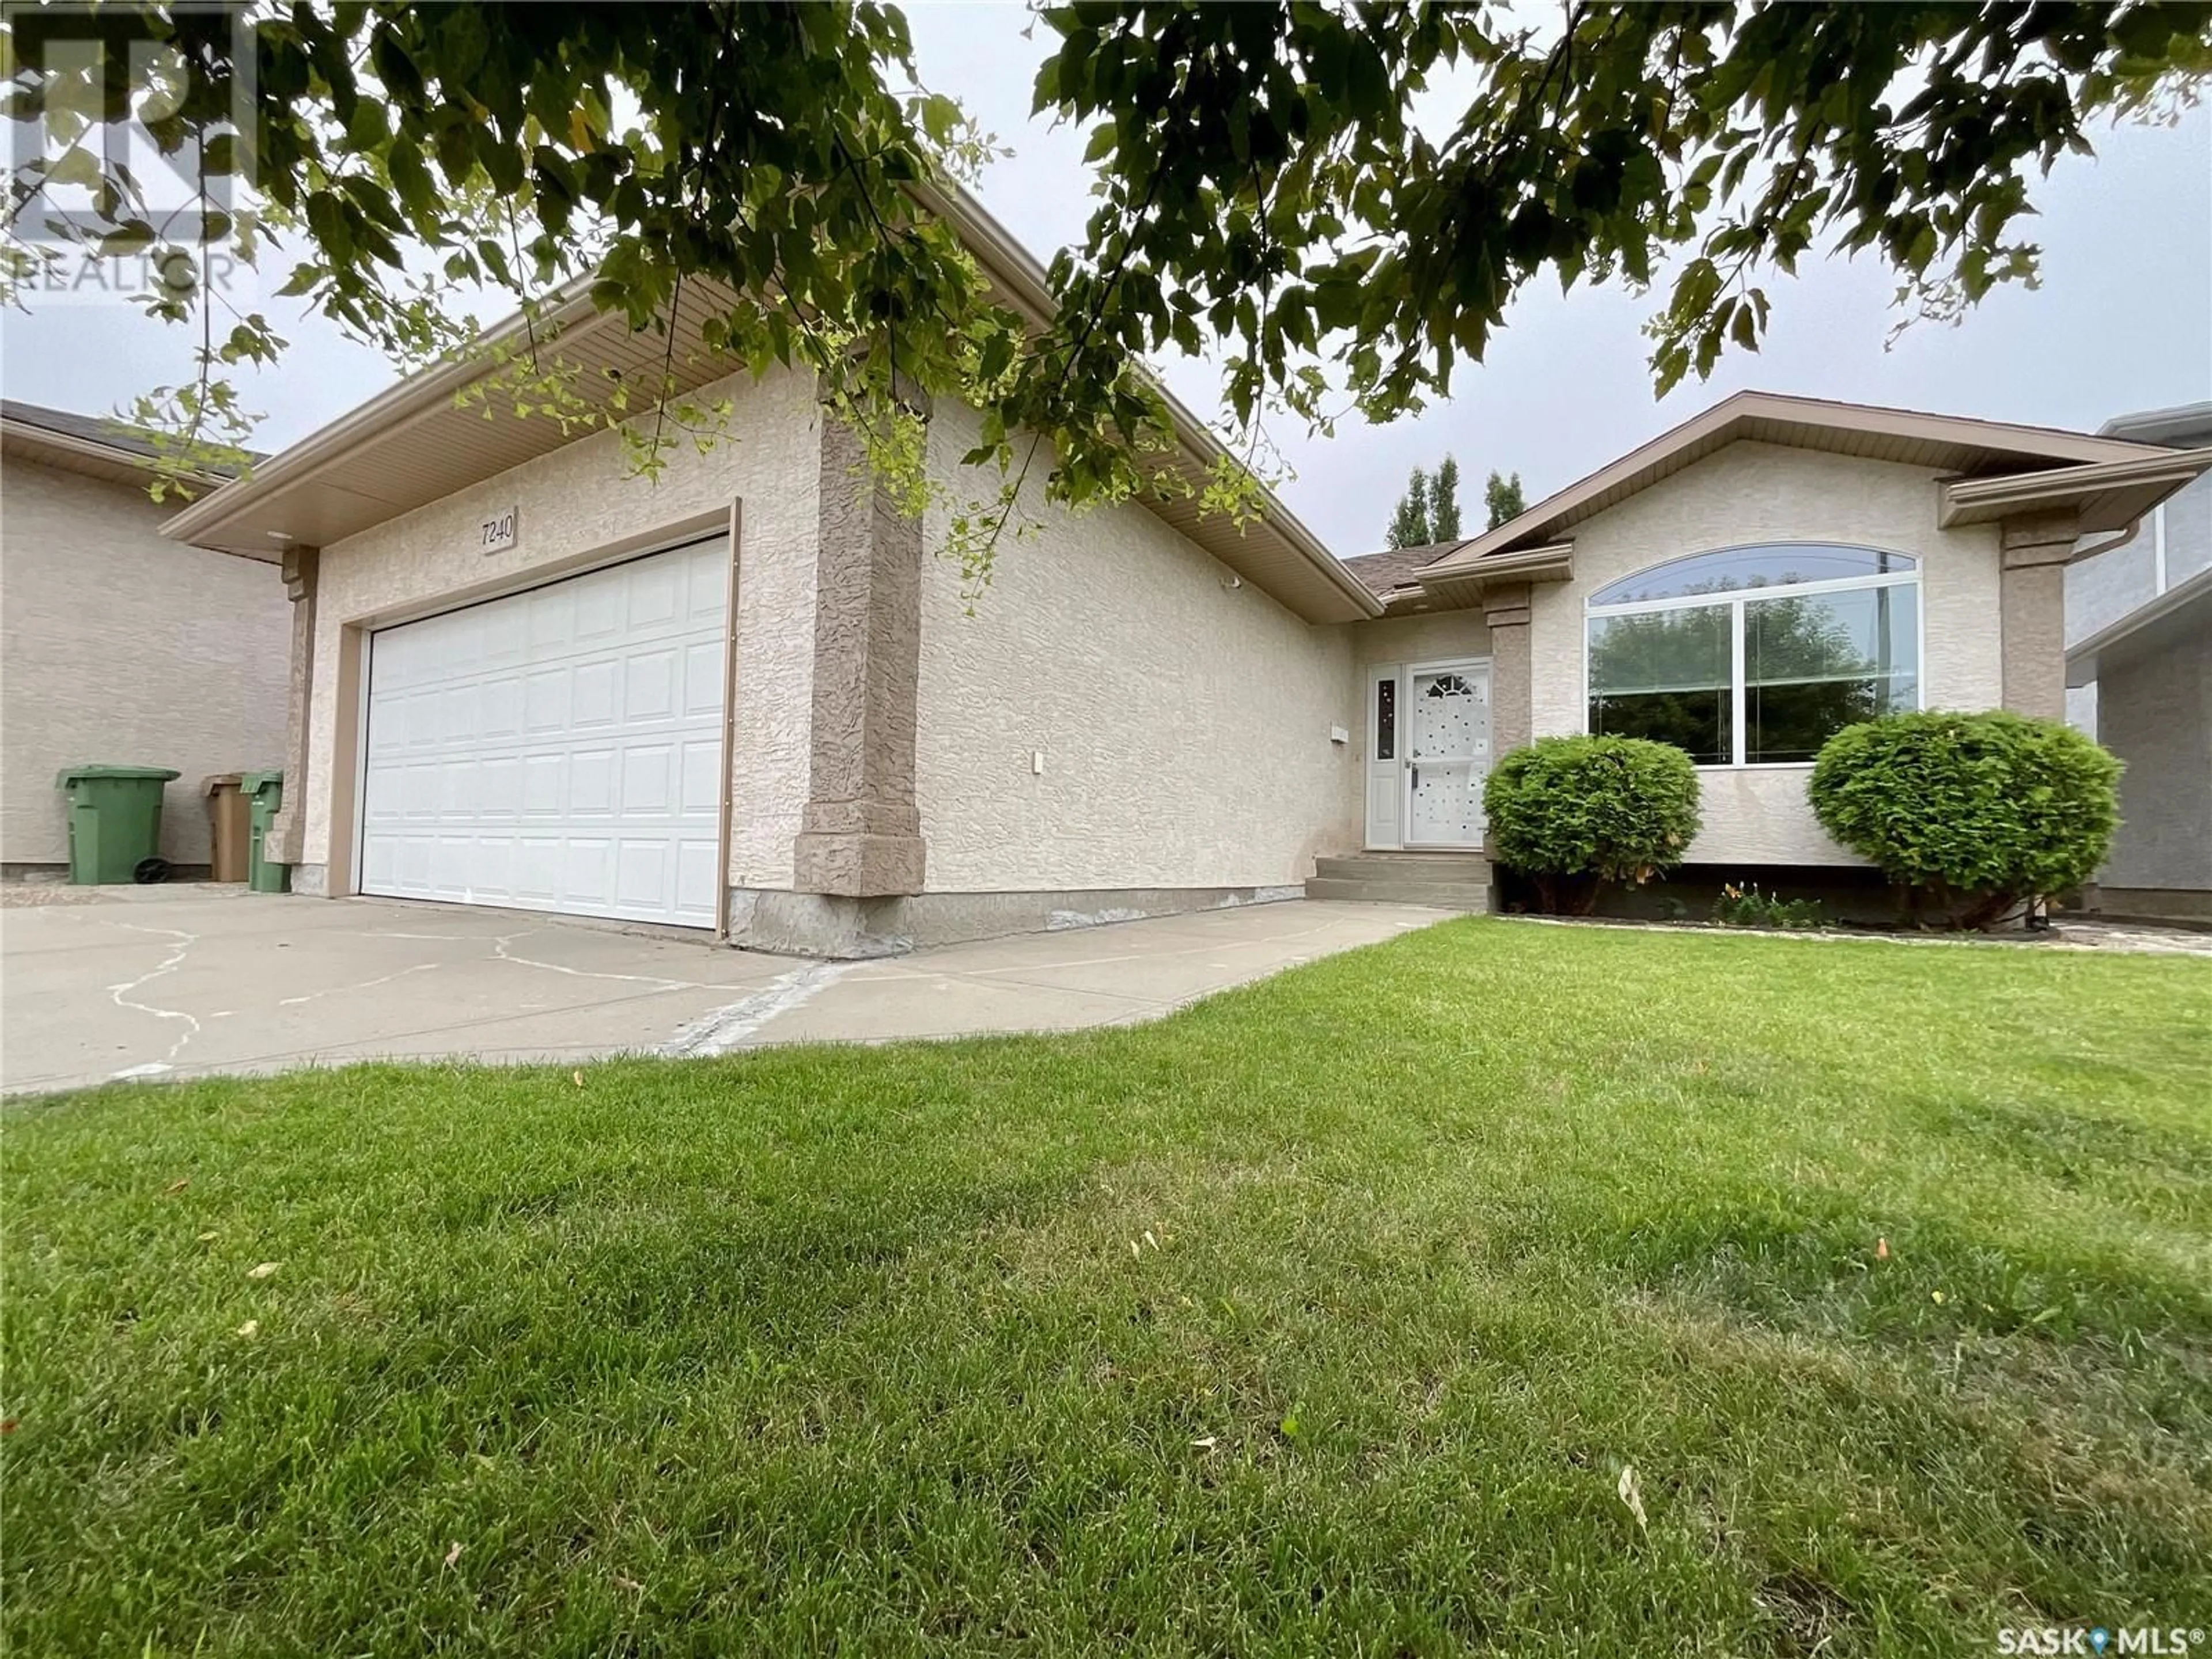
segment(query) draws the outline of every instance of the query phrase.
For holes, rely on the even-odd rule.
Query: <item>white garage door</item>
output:
[[[722,537],[376,633],[371,640],[362,835],[364,892],[703,927],[714,923],[728,553]]]

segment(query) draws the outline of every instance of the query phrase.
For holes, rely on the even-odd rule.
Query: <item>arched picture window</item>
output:
[[[1919,567],[1908,555],[1847,545],[1809,543],[1735,547],[1666,562],[1609,584],[1590,598],[1587,616],[1588,728],[1592,733],[1646,738],[1676,744],[1704,765],[1804,764],[1843,726],[1921,704]]]

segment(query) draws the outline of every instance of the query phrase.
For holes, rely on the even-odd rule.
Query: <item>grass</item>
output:
[[[244,1655],[1040,1652],[1987,1655],[2008,1625],[2212,1625],[2212,961],[1664,933],[1464,921],[1329,960],[1134,1030],[956,1043],[519,1071],[410,1066],[102,1091],[15,1108],[5,1120],[5,1630],[9,1652]]]

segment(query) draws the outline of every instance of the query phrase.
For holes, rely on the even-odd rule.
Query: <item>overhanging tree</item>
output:
[[[1769,316],[1762,276],[1813,252],[1869,252],[1896,270],[1907,307],[1949,317],[2001,282],[2033,276],[2030,180],[2108,118],[2166,118],[2195,98],[2212,58],[2207,4],[1571,6],[1560,23],[1530,29],[1503,10],[1444,4],[1079,3],[1042,10],[1060,46],[1037,76],[1036,107],[1089,126],[1100,199],[1082,245],[1052,261],[1057,313],[1037,323],[1002,304],[927,201],[927,180],[978,164],[989,145],[951,100],[916,88],[903,19],[875,0],[775,9],[718,0],[629,8],[352,3],[260,15],[243,37],[254,61],[252,132],[225,127],[241,47],[228,13],[145,3],[134,9],[173,58],[109,76],[39,58],[40,9],[10,8],[8,113],[41,131],[10,179],[11,267],[24,300],[56,195],[76,192],[82,213],[51,234],[118,251],[160,249],[173,234],[88,135],[135,106],[164,149],[218,179],[253,154],[261,217],[243,252],[289,266],[289,288],[409,365],[467,349],[443,283],[504,295],[532,310],[578,285],[639,330],[665,330],[683,294],[710,301],[706,348],[754,370],[802,366],[862,435],[876,472],[911,507],[931,494],[908,388],[965,399],[984,416],[972,462],[997,468],[998,497],[954,514],[954,538],[972,569],[984,569],[1025,477],[1073,506],[1162,487],[1168,412],[1135,360],[1168,348],[1224,350],[1225,406],[1250,445],[1273,413],[1326,427],[1346,409],[1383,422],[1449,392],[1457,368],[1480,356],[1513,296],[1537,276],[1666,285],[1652,324],[1658,384],[1709,371],[1726,345],[1755,349]],[[199,374],[140,411],[174,430],[173,465],[244,435],[233,370],[284,349],[260,316],[222,317],[219,298],[186,277],[155,307],[199,331]],[[600,410],[562,385],[557,355],[536,339],[497,367],[518,408],[574,422],[619,421],[649,471],[689,425],[712,437],[713,412],[674,403],[668,376]],[[1466,109],[1447,131],[1417,129],[1413,101],[1447,73],[1468,78]],[[1224,465],[1206,489],[1209,508],[1244,511],[1249,483]]]

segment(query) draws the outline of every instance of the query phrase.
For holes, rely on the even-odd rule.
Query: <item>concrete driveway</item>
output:
[[[114,1079],[264,1071],[389,1057],[451,1057],[508,1061],[580,1059],[628,1051],[699,1056],[771,1042],[816,1040],[872,1041],[1125,1024],[1151,1018],[1214,991],[1440,920],[1436,911],[1389,904],[1284,902],[948,947],[889,960],[836,964],[750,953],[670,936],[515,912],[367,899],[327,901],[206,886],[72,891],[0,911],[0,1092],[58,1090]]]

